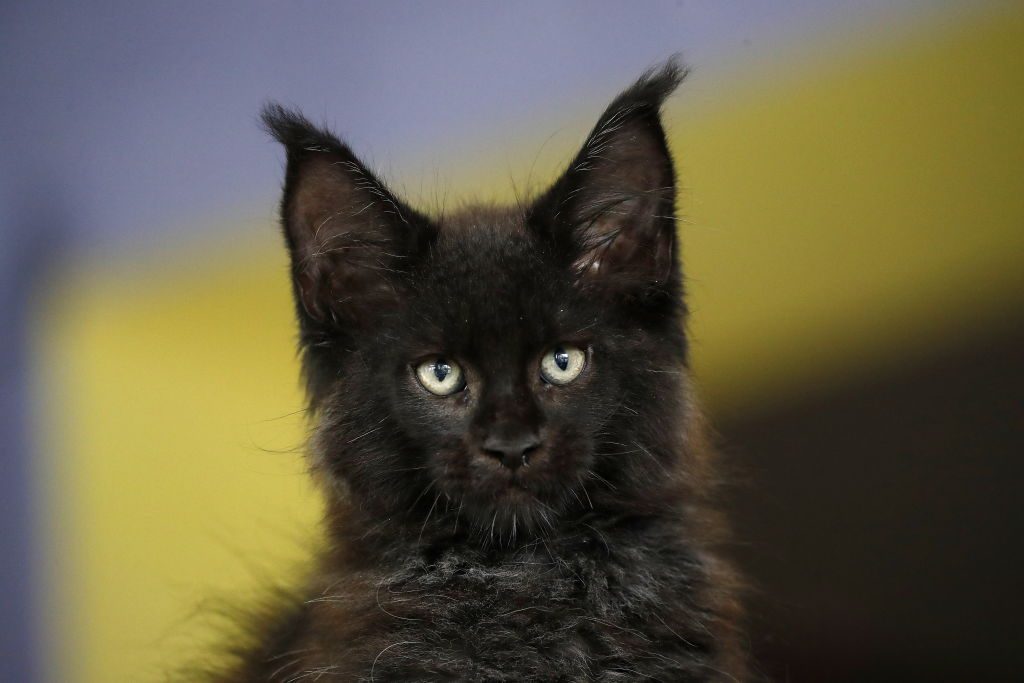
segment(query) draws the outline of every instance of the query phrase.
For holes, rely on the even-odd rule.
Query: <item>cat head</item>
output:
[[[263,112],[267,129],[286,147],[287,165],[281,214],[288,251],[310,404],[319,423],[315,447],[318,468],[372,514],[426,524],[428,519],[465,520],[466,526],[499,535],[541,531],[562,517],[631,500],[649,500],[668,477],[679,451],[678,423],[685,358],[684,318],[675,221],[675,173],[660,119],[661,105],[685,75],[676,63],[648,72],[610,104],[561,178],[530,204],[516,208],[476,207],[442,218],[429,218],[402,201],[334,135],[311,124],[298,113],[272,104]]]

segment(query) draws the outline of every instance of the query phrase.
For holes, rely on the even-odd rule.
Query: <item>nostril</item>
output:
[[[541,444],[537,436],[532,434],[527,436],[516,438],[508,438],[488,437],[482,445],[482,450],[490,456],[494,457],[505,466],[513,470],[528,463],[530,454],[537,450]]]

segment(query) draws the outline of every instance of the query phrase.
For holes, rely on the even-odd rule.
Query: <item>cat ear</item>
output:
[[[298,113],[272,103],[264,108],[262,118],[267,131],[286,147],[287,163],[280,217],[290,254],[295,296],[301,310],[310,320],[318,323],[337,322],[358,326],[364,324],[374,313],[399,303],[398,291],[409,260],[419,251],[431,231],[427,220],[401,203],[354,155],[335,135],[316,127]]]
[[[661,105],[685,77],[685,70],[673,59],[658,69],[649,71],[614,100],[601,117],[567,171],[539,202],[535,218],[548,226],[570,255],[569,262],[581,283],[607,285],[619,289],[660,287],[676,279],[675,174],[660,118]]]

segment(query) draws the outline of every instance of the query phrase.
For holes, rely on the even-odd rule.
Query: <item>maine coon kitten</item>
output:
[[[442,218],[428,218],[393,195],[337,137],[278,105],[264,111],[265,125],[288,152],[281,215],[291,266],[309,400],[317,426],[311,449],[313,468],[328,498],[328,547],[302,597],[263,627],[262,640],[223,681],[696,681],[745,679],[732,575],[715,554],[717,524],[711,511],[712,464],[688,380],[685,320],[674,213],[675,174],[660,119],[660,107],[685,74],[673,61],[646,74],[613,101],[559,181],[526,207],[476,206]]]

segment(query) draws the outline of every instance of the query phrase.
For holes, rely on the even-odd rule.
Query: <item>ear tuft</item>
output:
[[[689,74],[689,69],[681,64],[681,56],[677,54],[667,59],[663,64],[650,68],[639,77],[635,83],[620,94],[609,108],[613,108],[619,100],[644,103],[658,109],[663,105],[665,101],[678,87]]]
[[[607,108],[591,133],[577,160],[581,161],[599,154],[618,131],[635,121],[644,120],[651,120],[660,128],[660,113],[665,101],[678,87],[689,73],[688,69],[680,64],[678,55],[674,55],[663,64],[652,68],[642,74],[632,85],[617,96]]]
[[[307,152],[338,152],[348,149],[337,137],[328,131],[314,125],[297,110],[287,108],[278,103],[270,102],[263,106],[260,117],[266,132],[284,146],[289,155]]]

